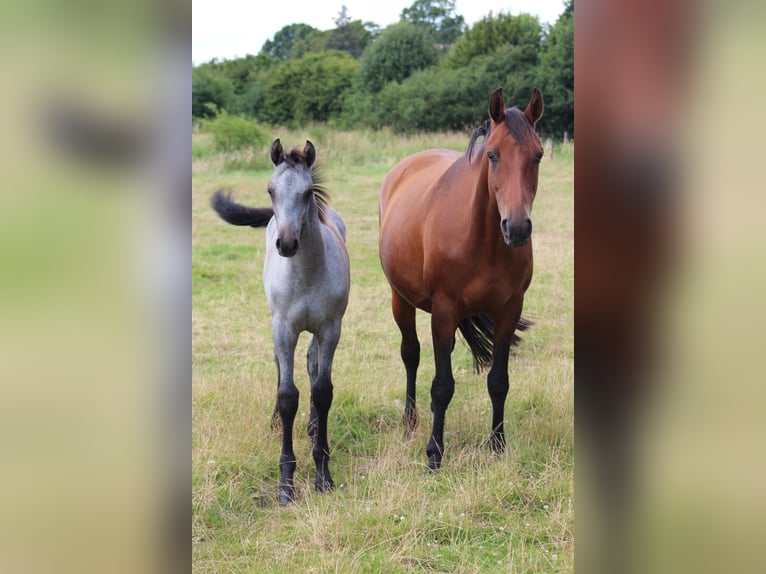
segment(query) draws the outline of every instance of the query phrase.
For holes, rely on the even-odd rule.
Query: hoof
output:
[[[317,477],[315,480],[315,487],[318,492],[324,493],[328,492],[334,488],[334,483],[332,479],[328,477],[326,478]]]
[[[279,486],[278,496],[279,502],[283,506],[291,504],[294,500],[294,488],[285,486]]]
[[[428,473],[435,473],[439,471],[441,467],[441,458],[438,458],[432,455],[433,456],[429,456],[428,467]]]
[[[490,448],[494,453],[498,454],[503,452],[505,448],[506,444],[504,435],[502,434],[492,433],[489,438],[489,444]]]

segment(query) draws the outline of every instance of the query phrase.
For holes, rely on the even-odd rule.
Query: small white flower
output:
[[[443,517],[443,513],[441,510],[438,514],[438,515],[440,518]]]
[[[506,531],[504,530],[506,529],[502,526],[498,529],[502,532]]]
[[[207,463],[209,465],[213,465],[217,463],[217,461],[210,459],[212,460],[208,460]]]
[[[369,506],[366,507],[366,512],[370,512],[370,510],[371,510]]]
[[[543,508],[546,510],[550,509],[549,508],[549,505],[545,504]]]
[[[552,554],[552,558],[553,560],[557,560],[558,557],[557,554]]]

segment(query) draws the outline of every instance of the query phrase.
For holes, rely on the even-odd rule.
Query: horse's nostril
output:
[[[276,244],[277,249],[280,249],[281,247],[281,239],[277,237]]]
[[[527,218],[526,222],[527,232],[526,230],[526,235],[527,237],[531,236],[532,230],[532,224],[531,219]]]
[[[501,229],[504,234],[507,235],[509,231],[508,232],[509,223],[508,219],[502,219],[501,224]]]
[[[299,240],[297,239],[296,238],[293,242],[293,251],[297,251],[299,246]]]

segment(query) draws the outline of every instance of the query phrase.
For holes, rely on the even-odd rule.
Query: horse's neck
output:
[[[300,240],[300,248],[296,254],[297,262],[300,261],[305,268],[311,268],[324,263],[325,255],[325,249],[323,233],[322,229],[323,225],[320,220],[317,213],[314,209],[309,215],[302,230]]]

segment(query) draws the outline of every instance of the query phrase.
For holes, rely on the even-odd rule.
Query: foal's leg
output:
[[[406,398],[403,419],[405,428],[404,433],[405,441],[411,437],[418,424],[418,416],[416,404],[416,378],[420,357],[420,346],[416,329],[416,309],[402,298],[397,291],[392,290],[392,309],[394,318],[400,330],[402,338],[400,350],[402,359],[406,370]]]
[[[318,375],[318,346],[316,342],[316,338],[313,336],[307,352],[307,368],[309,376],[309,380],[312,387]],[[313,393],[312,391],[310,402],[310,416],[307,425],[307,433],[315,443],[316,440],[317,413],[313,398]]]
[[[314,336],[317,352],[317,376],[311,380],[311,392],[313,404],[316,412],[316,429],[312,455],[316,464],[315,488],[320,492],[325,492],[331,489],[334,484],[329,469],[329,461],[330,457],[327,430],[328,415],[333,399],[332,370],[332,363],[341,332],[341,321],[339,319],[326,325]]]
[[[508,363],[511,342],[514,334],[515,328],[519,320],[524,299],[520,301],[512,301],[504,314],[493,317],[494,327],[494,339],[493,343],[494,349],[492,366],[487,377],[487,387],[492,405],[492,426],[489,441],[490,447],[496,452],[501,452],[506,444],[504,432],[504,407],[509,388]]]
[[[277,408],[281,422],[282,430],[282,448],[280,458],[280,477],[278,490],[279,502],[284,505],[294,500],[294,486],[293,477],[296,466],[296,461],[293,449],[293,425],[299,402],[299,392],[294,383],[293,374],[294,353],[298,337],[298,333],[288,325],[284,325],[278,317],[274,316],[272,320],[272,332],[278,369],[278,375]]]
[[[441,465],[444,448],[443,434],[446,411],[454,393],[455,384],[451,364],[451,354],[454,344],[455,331],[458,321],[455,307],[451,300],[439,300],[435,299],[432,306],[432,319],[431,323],[435,360],[435,376],[432,383],[431,392],[431,409],[433,413],[433,425],[432,434],[427,446],[426,452],[429,460],[428,464],[429,470],[438,470]]]

